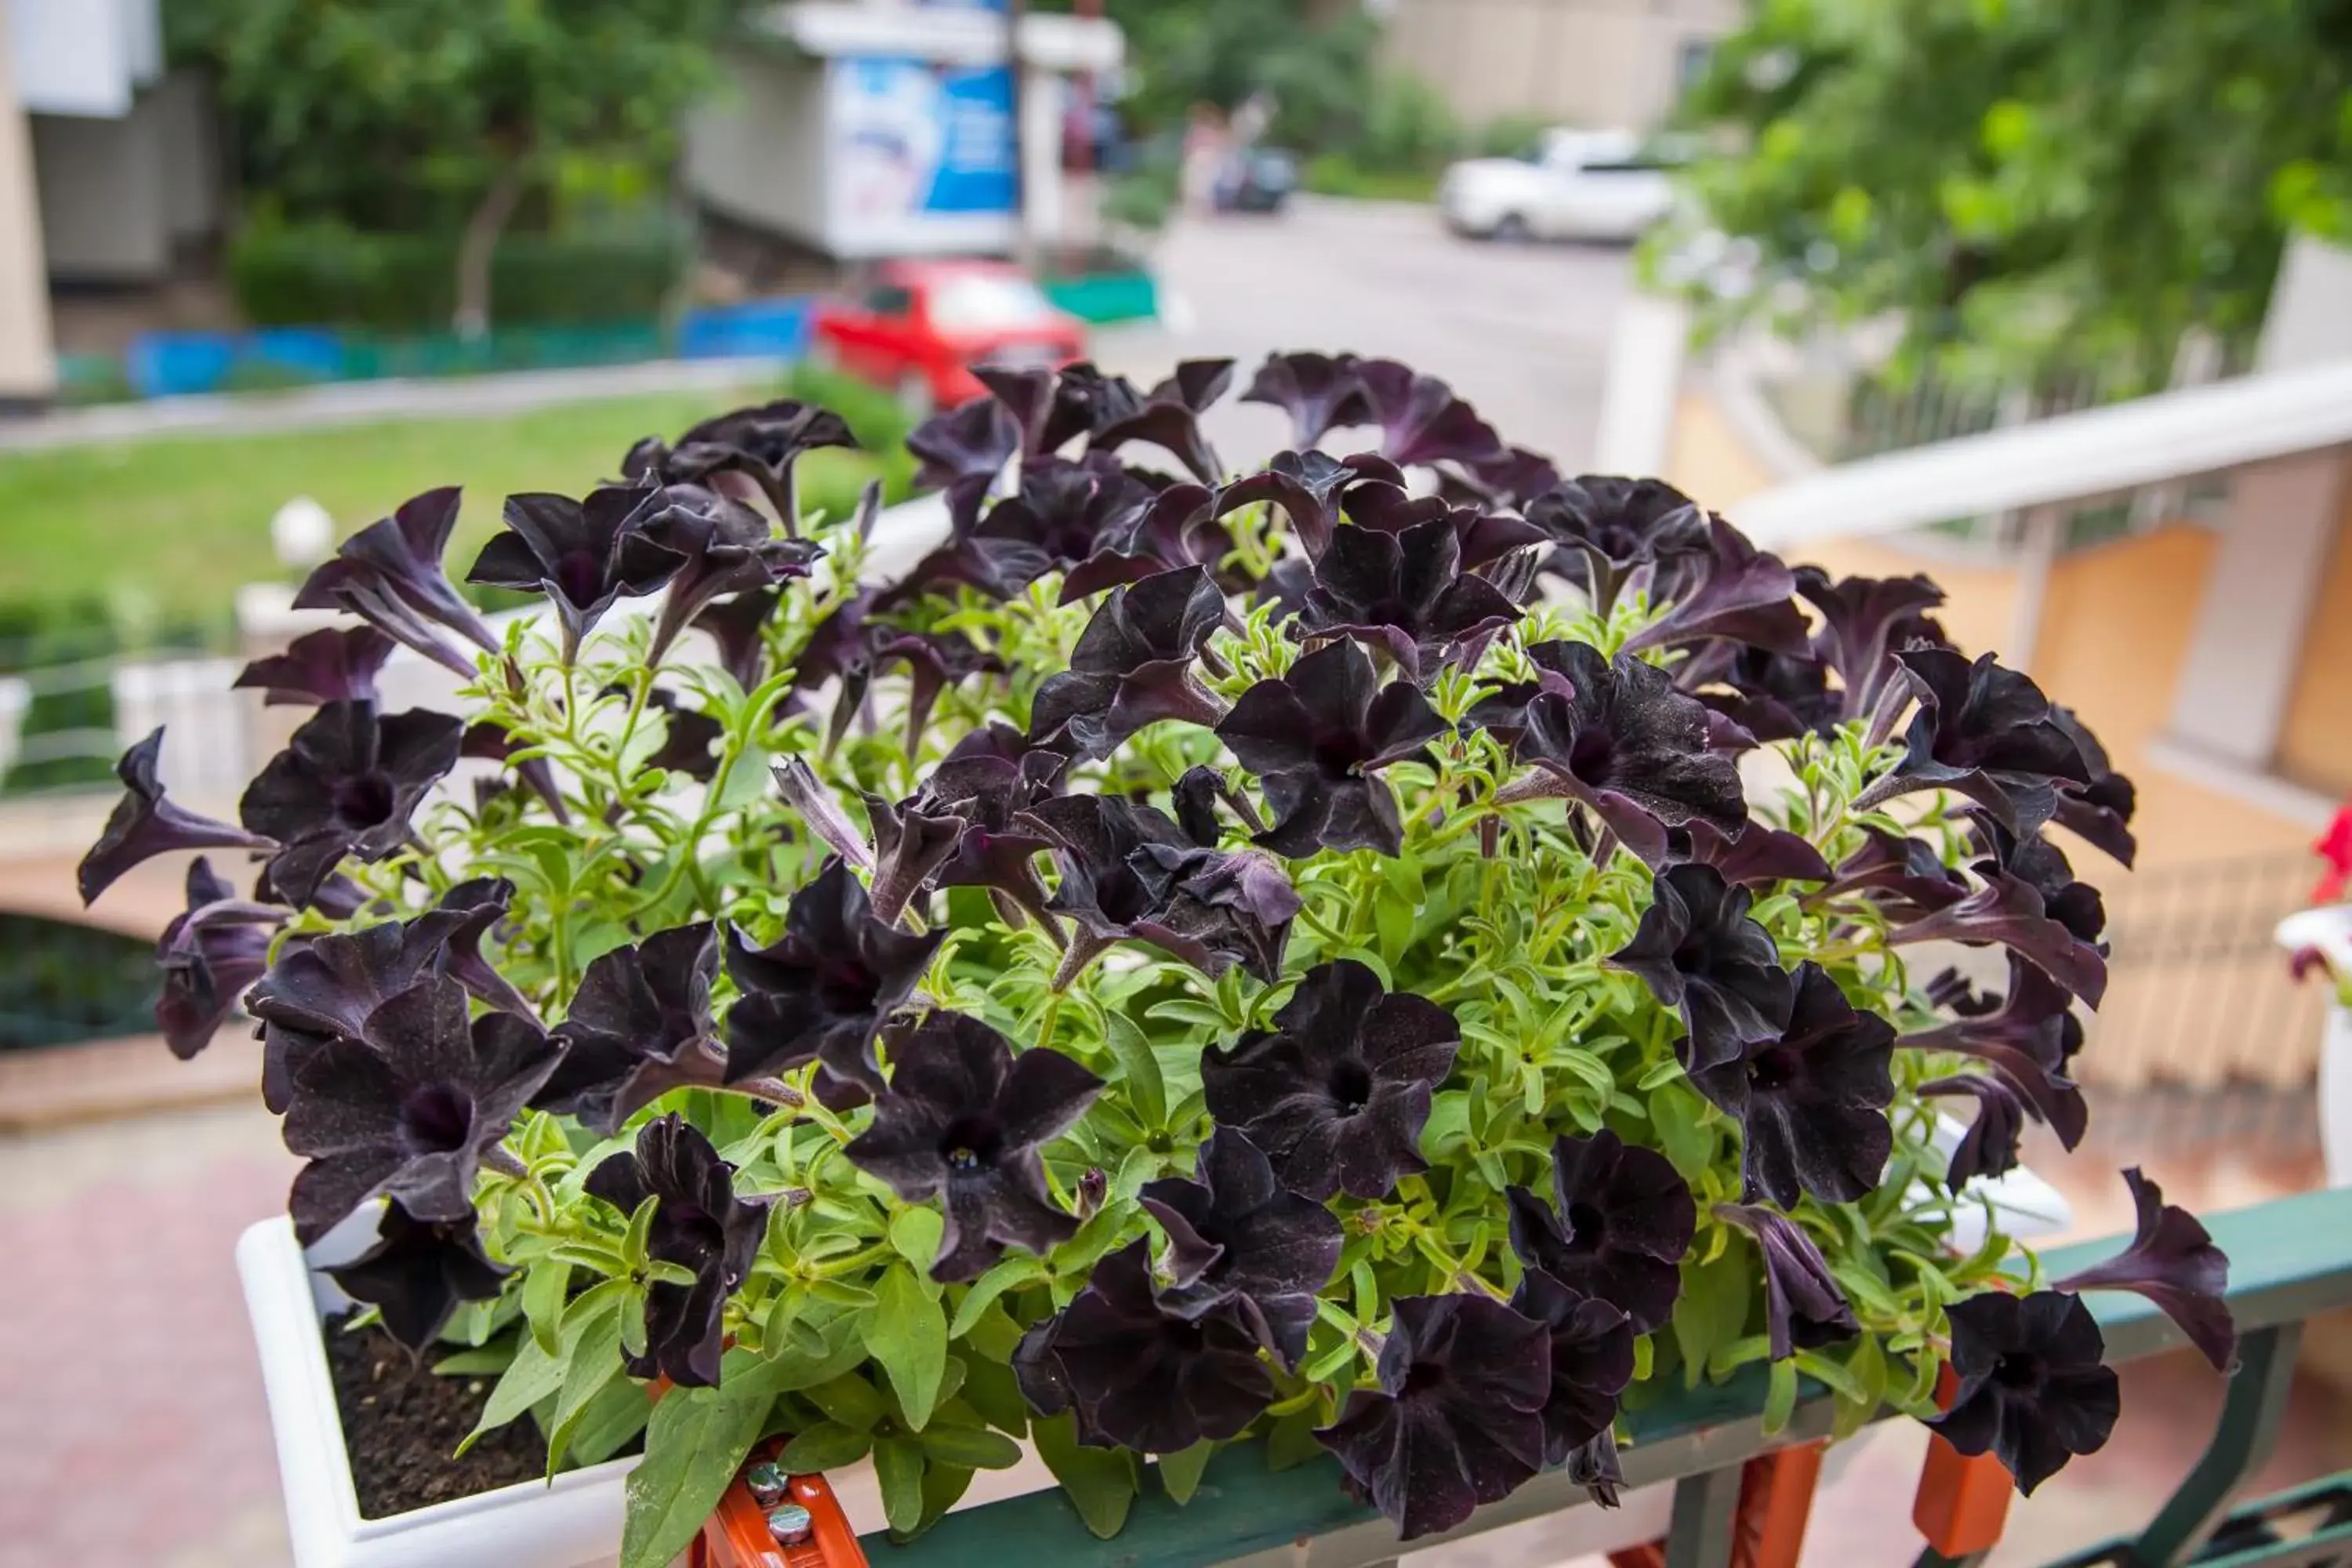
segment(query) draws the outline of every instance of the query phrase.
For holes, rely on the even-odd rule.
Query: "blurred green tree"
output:
[[[1748,27],[1722,43],[1683,108],[1686,120],[1721,133],[1724,154],[1701,163],[1690,176],[1708,223],[1761,247],[1767,285],[1723,313],[1770,310],[1792,326],[1898,313],[1908,330],[1899,366],[1974,377],[2034,375],[2093,363],[2123,382],[2160,385],[2189,329],[2242,338],[2258,326],[2290,226],[2343,235],[2352,198],[2352,2],[2330,0],[1759,0]]]
[[[527,197],[590,182],[626,186],[673,158],[681,111],[713,79],[712,50],[746,3],[742,0],[178,0],[164,8],[175,56],[212,71],[232,121],[243,182],[267,209],[298,218],[331,218],[371,228],[459,231],[455,327],[471,336],[488,328],[490,258],[499,237]]]

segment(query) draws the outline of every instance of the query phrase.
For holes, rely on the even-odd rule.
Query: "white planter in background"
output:
[[[2352,1185],[2352,1012],[2332,1003],[2327,1011],[2317,1072],[2320,1137],[2326,1182],[2332,1187]],[[2352,976],[2352,906],[2334,906],[2300,911],[2280,922],[2273,938],[2289,953],[2316,950],[2326,960],[2333,976]]]

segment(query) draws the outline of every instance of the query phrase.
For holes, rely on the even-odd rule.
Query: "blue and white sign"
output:
[[[835,232],[854,254],[886,254],[894,243],[914,251],[950,248],[973,243],[973,219],[990,219],[992,231],[1013,214],[1016,191],[1012,77],[1005,66],[960,67],[896,56],[836,58],[829,67],[827,173]]]

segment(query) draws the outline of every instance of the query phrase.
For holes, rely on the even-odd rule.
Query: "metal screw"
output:
[[[808,1510],[797,1504],[786,1504],[774,1510],[768,1516],[768,1523],[772,1535],[780,1544],[792,1545],[802,1543],[808,1539],[813,1530],[813,1516]]]
[[[773,1461],[763,1461],[745,1470],[744,1480],[755,1501],[763,1508],[772,1507],[782,1500],[787,1490],[788,1478]]]

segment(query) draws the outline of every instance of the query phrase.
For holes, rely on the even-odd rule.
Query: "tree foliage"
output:
[[[1759,244],[1773,284],[1752,296],[1804,321],[1848,321],[1894,310],[1906,319],[1912,362],[2007,374],[2095,363],[2130,380],[2161,383],[2184,330],[2247,334],[2260,322],[2288,226],[2341,230],[2352,182],[2352,5],[2337,0],[1763,0],[1746,29],[1725,41],[1685,108],[1691,119],[1723,132],[1734,153],[1699,167],[1693,183],[1713,224]]]

